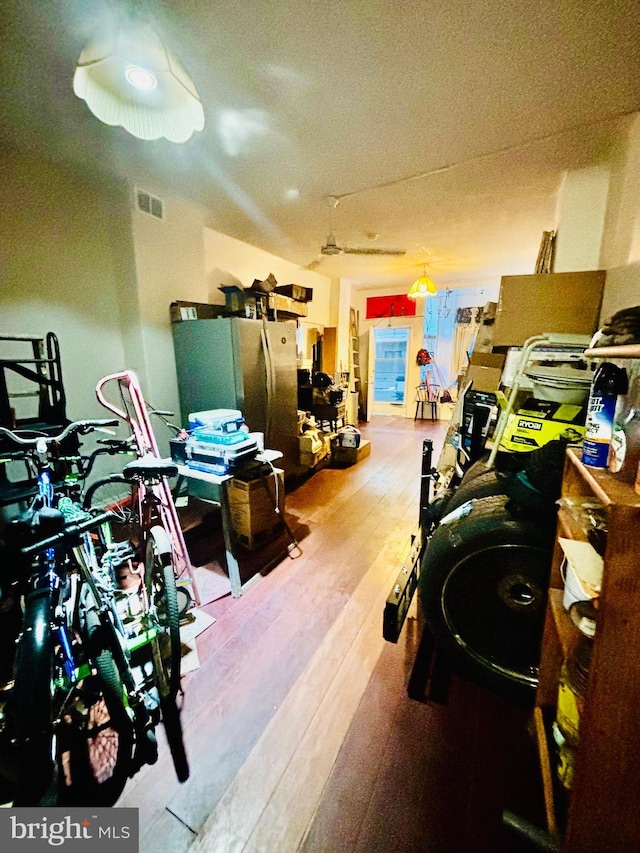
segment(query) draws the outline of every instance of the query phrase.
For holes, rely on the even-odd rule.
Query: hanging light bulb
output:
[[[437,294],[437,288],[434,282],[426,275],[426,265],[423,269],[423,275],[416,279],[411,286],[407,295],[410,298],[414,299],[433,296]]]
[[[90,110],[100,121],[112,126],[121,126],[137,138],[149,141],[163,137],[173,142],[182,143],[204,127],[204,112],[195,85],[177,58],[164,43],[156,31],[146,23],[121,20],[109,34],[97,37],[84,48],[77,62],[73,83],[74,93],[86,102]]]

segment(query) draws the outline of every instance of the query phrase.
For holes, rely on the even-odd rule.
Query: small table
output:
[[[222,525],[226,554],[227,572],[229,577],[232,597],[237,597],[241,596],[241,582],[238,562],[233,550],[232,529],[227,489],[228,483],[232,478],[231,474],[219,475],[190,468],[186,465],[178,464],[178,482],[176,486],[176,493],[178,495],[181,479],[187,480],[187,486],[189,490],[189,480],[196,481],[202,484],[206,484],[205,488],[194,490],[198,493],[192,496],[204,501],[217,504],[221,507]]]
[[[200,485],[195,487],[193,496],[203,501],[219,505],[221,509],[223,534],[225,546],[227,568],[230,584],[232,597],[240,597],[242,593],[239,566],[233,547],[233,531],[228,496],[228,484],[233,478],[232,474],[217,474],[190,468],[183,464],[178,464],[178,481],[175,494],[179,494],[180,479],[185,478],[189,489],[189,480],[194,481]],[[282,457],[282,452],[273,450],[265,450],[255,456],[257,461],[270,463]]]

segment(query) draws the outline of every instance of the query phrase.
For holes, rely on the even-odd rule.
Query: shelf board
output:
[[[578,449],[570,447],[567,451],[567,458],[577,470],[584,481],[588,484],[595,495],[606,505],[633,506],[640,508],[640,496],[634,490],[633,486],[615,479],[606,469],[592,468],[584,465],[580,457],[581,453]]]
[[[542,707],[536,706],[534,710],[534,722],[541,772],[546,821],[548,830],[551,835],[558,837],[554,792],[554,780],[550,757],[551,752],[547,735],[547,731],[544,720]]]
[[[586,531],[567,507],[561,507],[558,512],[558,524],[559,532],[564,538],[571,539],[575,541],[588,541],[588,536]]]
[[[563,602],[564,591],[559,589],[551,588],[548,593],[550,605],[558,638],[562,652],[562,657],[566,659],[571,653],[577,644],[581,635],[577,627],[573,622],[564,607]]]

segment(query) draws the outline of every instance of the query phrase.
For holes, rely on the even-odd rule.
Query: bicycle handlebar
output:
[[[100,526],[114,517],[112,512],[105,512],[86,520],[67,525],[63,530],[47,538],[21,548],[21,553],[25,556],[32,556],[63,542],[68,541],[74,537]]]
[[[85,434],[94,430],[102,428],[118,426],[119,422],[117,419],[94,419],[92,420],[84,420],[73,422],[66,426],[60,434],[54,436],[38,435],[31,437],[23,437],[5,427],[0,427],[0,435],[6,436],[16,444],[23,446],[36,447],[39,443],[43,441],[48,445],[62,441],[75,433]]]

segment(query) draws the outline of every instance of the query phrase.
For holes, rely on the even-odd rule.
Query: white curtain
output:
[[[460,375],[468,364],[468,358],[481,324],[482,307],[470,307],[468,308],[458,308],[456,315],[456,320],[454,328],[453,351],[453,363],[454,377]]]

